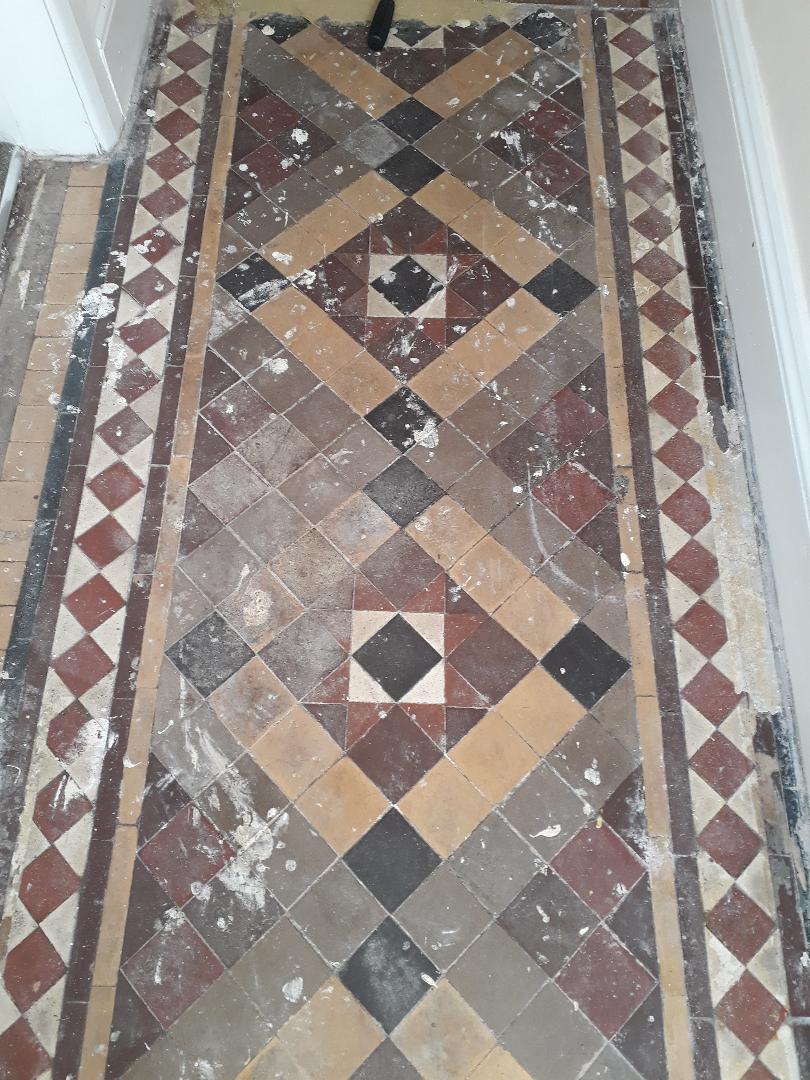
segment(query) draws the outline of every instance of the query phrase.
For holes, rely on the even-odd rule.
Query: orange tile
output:
[[[496,712],[514,728],[540,757],[547,755],[584,714],[584,710],[574,698],[540,667],[536,667],[517,684],[496,707]]]
[[[482,792],[493,805],[502,801],[510,791],[520,783],[538,761],[537,755],[509,724],[496,713],[489,713],[450,751],[449,756],[478,790]]]
[[[489,804],[473,787],[463,774],[447,758],[443,758],[400,800],[399,808],[419,833],[443,858],[447,858],[474,830],[490,809]]]
[[[296,707],[269,730],[252,748],[252,756],[289,798],[295,799],[315,780],[341,757],[341,749],[304,707]]]
[[[387,808],[388,802],[379,790],[354,763],[350,758],[344,757],[336,763],[307,790],[297,803],[298,808],[335,851],[342,854],[362,837]]]
[[[544,656],[577,622],[577,615],[545,585],[533,576],[523,583],[495,613],[495,619],[515,637],[538,657]]]
[[[407,526],[406,531],[444,570],[450,567],[486,535],[485,530],[449,496],[445,496]]]
[[[449,570],[450,575],[479,605],[492,614],[519,586],[530,578],[530,571],[490,535],[481,540],[457,562]]]

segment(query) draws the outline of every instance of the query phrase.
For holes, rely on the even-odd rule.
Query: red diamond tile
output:
[[[773,1074],[759,1061],[755,1061],[744,1075],[742,1080],[776,1080]]]
[[[785,1017],[785,1009],[756,978],[746,971],[736,985],[726,995],[717,1007],[717,1014],[730,1030],[757,1056],[772,1039]]]
[[[686,348],[667,335],[646,351],[645,357],[671,379],[676,380],[694,361],[694,355]]]
[[[716,731],[693,756],[690,763],[695,772],[726,800],[734,793],[753,768],[752,762],[720,732]]]
[[[717,725],[721,724],[736,706],[742,696],[736,691],[732,682],[711,663],[707,663],[683,690],[683,697],[711,722]]]
[[[707,925],[711,932],[744,964],[748,964],[760,949],[772,931],[774,924],[767,914],[752,900],[734,885],[707,916]]]
[[[652,407],[675,427],[682,428],[694,418],[697,413],[697,399],[676,382],[671,382],[649,401]]]
[[[61,959],[42,930],[38,926],[32,933],[12,949],[7,955],[4,971],[4,982],[9,995],[20,1010],[24,1012],[37,1001],[59,980],[66,970]]]
[[[548,97],[540,106],[520,118],[518,124],[522,127],[528,128],[540,136],[548,142],[555,142],[580,124],[580,120],[576,115],[559,103]]]
[[[285,156],[273,146],[268,143],[249,154],[240,163],[240,176],[263,192],[279,183],[294,172]],[[247,166],[246,171],[241,166]]]
[[[25,1018],[21,1017],[0,1035],[0,1076],[25,1080],[33,1080],[47,1071],[51,1063],[47,1053],[39,1042]]]
[[[632,225],[634,229],[649,240],[656,244],[661,244],[674,230],[673,222],[669,218],[651,205],[632,221]],[[663,325],[661,329],[667,329]]]
[[[112,516],[107,516],[84,533],[76,542],[83,552],[98,566],[102,568],[126,551],[133,545],[134,541],[118,522]]]
[[[383,719],[379,720],[368,734],[354,744],[349,755],[393,803],[398,801],[409,791],[442,756],[440,752],[419,726],[412,721],[400,707],[396,707]]]
[[[71,764],[94,741],[99,738],[99,731],[91,715],[80,701],[75,701],[51,720],[47,738],[47,745],[54,755],[65,764]]]
[[[136,353],[142,353],[167,336],[168,332],[166,328],[154,318],[140,318],[121,327],[118,332],[122,340]]]
[[[623,102],[618,111],[630,119],[640,127],[645,127],[664,112],[659,105],[644,95],[639,93]]]
[[[123,456],[140,443],[151,434],[150,429],[138,415],[127,405],[126,407],[109,419],[97,429],[99,434],[110,447],[118,454]]]
[[[37,922],[41,922],[79,889],[80,879],[55,847],[48,847],[30,863],[25,867],[20,880],[20,898],[31,915]]]
[[[92,805],[69,774],[63,771],[40,790],[35,800],[34,821],[42,834],[52,844],[91,810]]]
[[[168,182],[188,169],[193,163],[178,147],[170,145],[149,159],[147,163],[162,180]]]
[[[558,986],[575,1002],[598,1029],[610,1040],[647,996],[654,985],[653,978],[620,943],[616,938],[603,927],[598,927],[557,977]]]
[[[646,131],[639,131],[629,138],[623,145],[626,150],[644,164],[648,165],[659,158],[666,148],[662,142]]]
[[[176,65],[184,71],[187,71],[197,66],[207,60],[210,54],[197,43],[190,40],[167,53],[168,57]]]
[[[727,806],[724,806],[707,825],[698,837],[698,841],[707,853],[734,878],[739,877],[751,862],[761,846],[761,840],[739,816]]]
[[[631,27],[630,26],[611,39],[611,43],[631,57],[634,58],[651,47],[652,43],[649,39]]]
[[[702,594],[716,581],[719,575],[719,570],[717,559],[704,546],[694,539],[690,539],[667,563],[668,569],[697,594]]]
[[[712,657],[728,640],[725,618],[704,600],[700,599],[675,623],[675,629],[695,648],[708,658]]]
[[[570,452],[579,447],[586,438],[602,428],[607,422],[604,416],[597,410],[572,391],[569,387],[565,387],[531,418],[531,422],[536,429],[551,439],[557,448],[565,452]]]
[[[124,606],[124,602],[118,593],[103,576],[97,574],[63,601],[66,607],[86,631],[91,632]]]
[[[300,113],[274,94],[269,94],[254,103],[246,105],[239,111],[239,116],[256,131],[266,139],[270,139],[292,127],[301,117]]]
[[[185,73],[160,86],[160,92],[170,99],[178,107],[186,104],[201,93],[201,88],[199,83],[186,73]]]
[[[669,333],[682,323],[689,313],[689,308],[665,291],[660,291],[642,305],[640,312],[662,330]]]
[[[80,697],[112,670],[114,665],[105,652],[89,636],[85,636],[54,662],[53,667],[62,680],[76,697]]]
[[[175,189],[170,184],[166,183],[141,199],[141,203],[150,214],[159,220],[163,220],[174,215],[187,204],[187,200]]]
[[[620,68],[615,73],[616,76],[634,89],[639,91],[649,84],[655,78],[655,74],[644,64],[634,59]]]
[[[678,489],[661,504],[661,511],[686,532],[693,535],[701,531],[711,519],[711,508],[705,497],[688,483]]]
[[[569,528],[576,532],[596,516],[611,500],[611,493],[586,470],[577,464],[567,463],[533,488],[533,494]]]
[[[157,932],[123,967],[126,977],[163,1026],[168,1027],[186,1011],[223,972],[223,966],[185,919],[174,921]]]
[[[124,284],[124,290],[145,308],[168,295],[173,291],[174,287],[171,281],[154,266],[152,266]]]
[[[198,122],[182,109],[178,108],[153,123],[155,128],[169,143],[176,143],[199,127]]]
[[[646,166],[627,182],[626,187],[632,191],[652,206],[666,194],[670,192],[670,185],[666,179]]]
[[[192,886],[206,884],[236,853],[212,823],[196,806],[190,804],[183,809],[141,849],[140,858],[178,907],[184,905],[193,895]]]
[[[684,480],[689,480],[704,466],[704,459],[702,449],[696,441],[682,431],[678,432],[660,448],[656,455],[664,464]]]
[[[212,401],[203,411],[203,416],[235,447],[261,428],[274,414],[273,409],[247,383],[239,382]]]
[[[139,254],[153,265],[158,262],[174,249],[179,246],[179,242],[164,228],[158,225],[137,237],[132,243]]]
[[[585,826],[562,850],[551,864],[561,876],[600,917],[604,917],[615,908],[626,893],[642,876],[643,870],[638,861],[610,827],[603,823],[600,828],[594,821]]]
[[[142,482],[124,462],[116,461],[101,472],[89,483],[89,487],[102,504],[110,511],[116,510],[144,488]]]
[[[650,280],[662,288],[681,272],[684,267],[664,251],[658,248],[653,248],[641,257],[635,264],[635,268]]]

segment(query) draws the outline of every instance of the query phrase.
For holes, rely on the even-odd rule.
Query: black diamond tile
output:
[[[308,20],[302,17],[278,14],[280,15],[267,16],[254,20],[250,25],[258,30],[265,36],[269,37],[278,44],[283,43],[310,25]]]
[[[436,26],[429,25],[420,20],[398,20],[393,23],[392,30],[398,39],[411,47],[417,44],[436,30]]]
[[[442,117],[414,98],[409,97],[380,118],[380,122],[402,138],[410,142],[414,142],[436,126],[441,121]]]
[[[439,976],[439,972],[411,940],[389,917],[380,926],[353,955],[340,972],[341,981],[389,1034],[420,999]]]
[[[218,612],[213,612],[168,650],[167,654],[184,677],[188,679],[203,696],[208,696],[253,657],[252,651],[232,629]]]
[[[524,288],[551,310],[560,315],[565,315],[572,311],[596,290],[596,286],[589,280],[580,274],[561,259],[557,259],[526,284]]]
[[[373,288],[405,315],[410,315],[442,289],[443,285],[409,255],[400,261],[371,283]]]
[[[354,653],[355,658],[366,671],[373,677],[394,700],[399,700],[425,675],[441,660],[441,655],[398,613]]]
[[[549,49],[566,35],[571,33],[571,27],[562,20],[545,10],[540,9],[532,13],[515,25],[514,29],[534,43],[544,49]]]
[[[246,259],[218,279],[220,285],[245,307],[250,311],[255,310],[268,300],[280,293],[287,283],[287,279],[258,253],[254,252]]]
[[[404,527],[443,495],[442,489],[407,458],[398,459],[388,468],[364,488],[366,494],[373,500],[399,525]]]
[[[403,453],[416,443],[418,434],[424,431],[429,425],[439,423],[440,417],[420,398],[410,388],[402,387],[387,399],[368,413],[365,418],[373,427],[399,450]]]
[[[628,662],[602,639],[581,622],[571,630],[542,660],[542,666],[571,694],[586,708],[591,708],[618,680],[629,668]]]
[[[442,168],[413,146],[406,146],[376,168],[379,174],[406,194],[412,196],[428,183],[442,173]]]
[[[441,862],[439,857],[396,809],[392,809],[367,832],[344,857],[346,863],[359,879],[391,913],[418,887]]]

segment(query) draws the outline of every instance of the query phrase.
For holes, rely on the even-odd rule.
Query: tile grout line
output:
[[[193,445],[215,271],[229,157],[235,123],[246,20],[237,15],[232,25],[216,143],[200,247],[200,256],[177,412],[173,452],[168,471],[165,500],[146,620],[127,749],[144,768],[133,770],[136,789],[126,791],[133,806],[139,806],[146,778],[145,765],[154,717],[155,695],[165,636],[173,573],[181,532],[173,527],[182,516]],[[96,1080],[104,1075],[109,1044],[115,986],[128,908],[128,899],[119,904],[107,885],[97,952],[105,960],[101,975],[113,972],[111,978],[98,978],[94,970],[79,1072],[79,1080]],[[130,823],[117,825],[112,845],[112,863],[129,880],[136,855],[138,819],[134,814]]]
[[[607,174],[601,135],[599,96],[591,19],[581,15],[577,23],[583,51],[582,81],[594,214],[595,239],[602,298],[608,409],[616,471],[628,479],[628,487],[620,503],[619,522],[622,551],[630,557],[630,570],[625,576],[625,596],[630,622],[634,680],[650,841],[658,848],[648,866],[652,897],[664,1015],[664,1036],[671,1080],[689,1080],[694,1077],[684,967],[673,867],[669,857],[672,847],[660,710],[652,659],[652,639],[642,580],[644,565],[633,476],[629,418],[623,374],[624,363],[609,212],[600,184]]]

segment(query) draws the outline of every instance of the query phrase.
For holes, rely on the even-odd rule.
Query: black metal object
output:
[[[379,0],[378,4],[371,22],[368,34],[368,46],[372,51],[381,51],[384,47],[392,24],[395,4],[394,0]]]

